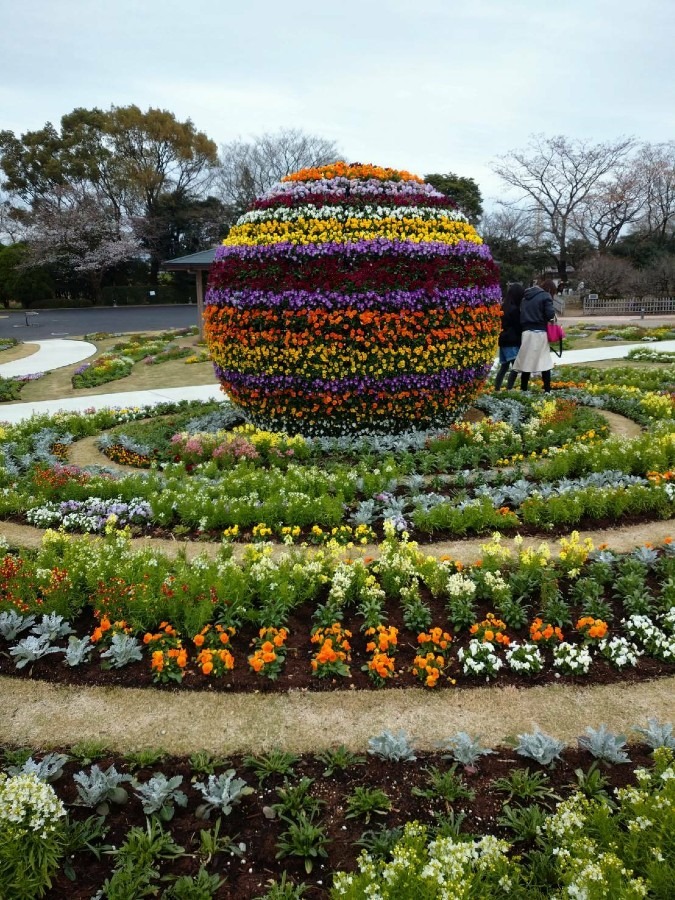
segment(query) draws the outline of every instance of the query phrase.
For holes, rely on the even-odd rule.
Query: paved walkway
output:
[[[47,340],[34,340],[29,342],[38,346],[38,350],[29,356],[8,363],[0,364],[0,377],[9,378],[45,372],[75,364],[95,354],[97,349],[95,345],[84,341],[80,341],[60,339],[51,339]]]
[[[218,384],[210,385],[181,387],[113,393],[26,403],[3,404],[0,408],[0,420],[13,423],[25,420],[34,414],[50,414],[61,410],[75,412],[93,408],[98,410],[107,407],[130,407],[160,404],[169,401],[222,399],[223,395]],[[579,350],[564,351],[561,359],[554,358],[555,365],[583,364],[587,362],[625,358],[631,349],[648,347],[660,351],[675,351],[675,340],[650,343],[638,343]],[[44,371],[58,366],[53,363],[47,366],[47,358],[42,356],[42,347],[38,354],[5,366],[24,365],[30,360],[27,372]],[[71,359],[57,365],[67,365],[85,358],[95,352],[95,347],[83,341],[38,341],[42,345],[73,345],[77,348],[92,348],[76,359]],[[47,347],[44,352],[50,354],[53,361],[57,357],[58,348]],[[4,367],[0,365],[0,375],[4,375]],[[74,353],[74,348],[67,351]]]

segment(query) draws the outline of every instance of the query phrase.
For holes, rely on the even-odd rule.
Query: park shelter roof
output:
[[[216,247],[168,260],[162,263],[161,268],[170,271],[185,271],[208,270],[213,262],[216,250]]]

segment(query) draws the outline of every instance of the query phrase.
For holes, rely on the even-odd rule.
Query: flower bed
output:
[[[163,406],[146,422],[137,421],[140,414],[101,437],[100,448],[116,463],[150,469],[150,473],[68,469],[73,478],[47,484],[41,472],[58,461],[47,443],[66,446],[83,433],[96,433],[96,419],[67,415],[6,429],[0,440],[0,499],[0,515],[37,524],[91,530],[91,519],[72,515],[93,503],[100,512],[95,530],[101,530],[118,504],[145,503],[148,514],[133,525],[140,534],[190,534],[208,539],[262,540],[269,537],[284,542],[321,544],[331,539],[365,544],[381,536],[387,519],[421,539],[496,531],[565,531],[571,527],[672,516],[675,494],[669,473],[675,469],[672,397],[663,378],[661,391],[599,382],[562,390],[549,399],[537,394],[487,395],[475,402],[480,420],[456,423],[447,430],[409,436],[313,439],[260,430],[242,421],[240,412],[226,404],[184,405],[181,417],[161,417]],[[603,407],[629,415],[645,424],[645,433],[630,440],[609,435]],[[110,418],[98,426],[109,428]]]
[[[419,753],[404,733],[375,735],[359,753],[340,745],[314,757],[273,750],[264,755],[219,759],[200,752],[187,759],[172,758],[157,748],[117,757],[91,741],[44,755],[6,748],[0,778],[0,820],[4,828],[0,854],[0,894],[17,897],[30,886],[32,898],[52,884],[48,897],[77,900],[95,895],[130,898],[162,892],[165,898],[292,898],[307,896],[366,900],[375,891],[392,900],[415,896],[441,898],[440,886],[453,887],[452,897],[494,897],[504,890],[525,900],[548,896],[581,896],[590,885],[612,897],[667,896],[673,861],[672,838],[675,777],[672,728],[652,720],[640,732],[641,745],[626,746],[624,737],[588,728],[574,750],[539,732],[519,735],[517,750],[490,751],[471,735],[450,735],[436,754]]]
[[[450,201],[416,176],[379,167],[342,164],[297,172],[272,188],[238,221],[216,253],[205,298],[206,337],[222,388],[253,422],[265,428],[309,435],[399,432],[448,424],[478,394],[492,364],[499,327],[500,298],[496,267],[478,235]]]
[[[191,690],[268,691],[409,687],[457,689],[487,682],[525,686],[571,678],[587,683],[637,680],[675,672],[675,555],[668,541],[659,551],[645,546],[623,557],[580,543],[576,535],[562,540],[557,558],[546,545],[513,555],[496,539],[484,545],[481,562],[470,567],[424,555],[414,543],[397,539],[391,526],[376,558],[341,558],[343,550],[335,543],[315,553],[296,551],[274,560],[267,545],[251,548],[239,563],[226,545],[217,558],[172,562],[150,551],[132,552],[127,537],[110,521],[104,541],[83,543],[49,531],[39,556],[6,554],[0,563],[0,672],[80,684],[148,685],[169,680]]]

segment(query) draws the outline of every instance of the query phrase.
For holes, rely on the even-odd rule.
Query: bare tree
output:
[[[611,254],[604,254],[590,257],[585,260],[579,269],[578,276],[584,283],[587,289],[604,297],[616,297],[626,292],[631,292],[637,284],[637,272],[629,262]]]
[[[221,146],[220,169],[217,179],[219,197],[231,211],[232,221],[241,215],[255,198],[266,191],[284,176],[306,167],[324,165],[340,159],[340,152],[335,143],[329,140],[294,129],[283,129],[274,134],[266,133],[249,141],[237,140]]]
[[[675,228],[675,140],[665,143],[652,145],[647,143],[640,148],[640,156],[642,175],[646,188],[644,211],[639,224],[647,234],[664,239]]]
[[[595,246],[601,254],[606,252],[616,244],[625,228],[635,222],[644,210],[648,192],[648,184],[642,165],[637,158],[621,163],[608,180],[598,183],[572,213],[571,222],[582,237]]]
[[[511,151],[492,167],[505,183],[521,192],[520,202],[527,200],[533,212],[540,212],[545,222],[545,228],[555,241],[558,275],[564,283],[567,279],[567,246],[570,234],[574,229],[572,216],[589,195],[624,159],[634,146],[634,140],[623,138],[610,142],[594,144],[561,136],[534,135],[527,149]]]
[[[480,227],[482,235],[489,244],[493,238],[506,241],[523,242],[532,243],[535,227],[533,217],[528,210],[511,207],[501,204],[499,208],[483,216]]]

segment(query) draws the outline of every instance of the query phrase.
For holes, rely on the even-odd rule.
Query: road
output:
[[[132,332],[153,331],[197,325],[197,305],[159,305],[152,306],[41,310],[35,315],[27,315],[23,312],[0,310],[0,337],[13,337],[23,341],[56,337],[79,336],[100,331],[105,332]]]

